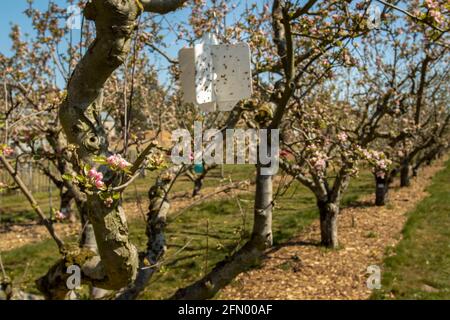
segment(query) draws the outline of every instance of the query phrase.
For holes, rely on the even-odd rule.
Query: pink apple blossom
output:
[[[430,9],[435,9],[440,5],[434,0],[425,0],[425,5]]]
[[[430,10],[430,14],[438,25],[442,24],[444,22],[444,18],[441,12],[437,10]]]
[[[12,155],[14,152],[15,151],[11,148],[5,145],[3,146],[0,145],[0,154],[2,154],[7,157]]]
[[[96,180],[98,181],[95,181],[95,185],[97,189],[103,189],[105,185],[106,184],[102,181],[100,180]]]
[[[111,156],[107,158],[107,162],[113,170],[118,170],[116,169],[124,170],[131,166],[131,164],[123,158],[122,157],[121,155],[111,155]]]
[[[58,211],[56,212],[55,213],[55,217],[56,219],[61,221],[62,220],[66,219],[67,218],[65,214],[63,212],[59,211]]]
[[[103,180],[103,174],[95,169],[91,169],[88,173],[88,177],[90,178],[92,184],[94,184],[97,189],[102,189],[105,187],[105,183],[101,180]]]

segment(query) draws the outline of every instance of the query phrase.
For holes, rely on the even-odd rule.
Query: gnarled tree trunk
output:
[[[117,300],[127,300],[136,299],[145,288],[156,271],[159,270],[158,262],[162,259],[166,251],[166,243],[165,234],[166,220],[170,207],[170,203],[168,199],[168,194],[174,182],[185,167],[181,165],[172,167],[161,174],[158,178],[155,184],[149,191],[149,197],[150,203],[147,218],[146,234],[148,239],[146,252],[143,256],[140,262],[140,266],[136,280],[133,284],[119,292],[116,297]]]
[[[339,205],[331,202],[318,200],[318,205],[320,216],[321,242],[322,245],[329,248],[337,248],[339,244],[338,241],[338,223]]]
[[[60,120],[69,144],[75,146],[76,152],[74,167],[80,169],[85,164],[93,164],[93,158],[98,155],[109,156],[107,136],[100,118],[103,99],[103,86],[111,75],[125,60],[130,50],[132,36],[136,28],[136,20],[143,10],[164,13],[174,10],[182,5],[186,0],[93,0],[87,3],[84,12],[86,19],[95,21],[96,38],[73,72],[67,87],[67,97],[60,107]],[[99,256],[89,249],[68,249],[63,259],[54,265],[45,276],[38,280],[38,287],[49,298],[62,299],[67,291],[65,282],[67,278],[66,269],[69,264],[78,264],[82,269],[82,279],[90,284],[106,289],[120,289],[134,282],[139,266],[137,250],[129,240],[126,220],[120,201],[109,207],[96,193],[86,195],[85,207],[95,235]],[[116,185],[120,182],[118,175],[104,167],[98,169],[104,174],[104,180],[107,184]]]
[[[92,158],[97,155],[109,155],[107,136],[101,122],[100,116],[103,98],[103,86],[112,73],[124,62],[129,52],[132,35],[136,25],[136,19],[142,11],[136,1],[102,0],[88,2],[84,13],[87,19],[94,20],[97,34],[96,39],[77,66],[68,84],[67,98],[60,108],[60,120],[69,143],[76,146],[78,159],[83,162],[77,165],[93,164]],[[95,234],[98,248],[108,280],[108,289],[119,289],[134,281],[138,266],[138,257],[137,250],[130,242],[128,236],[128,229],[124,212],[120,204],[108,207],[96,193],[87,196],[87,204],[89,220],[92,224]],[[102,167],[107,182],[112,183],[117,179],[114,173]]]

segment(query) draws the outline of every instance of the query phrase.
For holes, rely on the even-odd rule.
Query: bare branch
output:
[[[4,156],[0,155],[0,161],[14,180],[21,190],[31,205],[34,210],[38,215],[41,221],[48,231],[56,243],[59,249],[60,253],[64,253],[64,244],[62,240],[58,237],[54,230],[52,222],[47,218],[35,199],[32,194],[12,167]]]

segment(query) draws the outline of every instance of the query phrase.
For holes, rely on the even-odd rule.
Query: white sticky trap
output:
[[[179,51],[179,65],[181,73],[180,76],[180,80],[184,103],[190,103],[195,104],[204,112],[211,112],[215,111],[216,107],[216,103],[212,101],[208,103],[204,103],[200,104],[197,103],[197,94],[196,87],[194,84],[196,80],[196,70],[194,62],[195,60],[195,48],[184,48]]]
[[[209,102],[211,103],[197,104],[197,105],[201,111],[206,112],[215,112],[217,107],[216,102]]]
[[[213,85],[214,75],[213,68],[212,53],[211,46],[202,42],[201,44],[196,45],[194,50],[195,54],[195,86],[196,102],[199,106],[201,104],[211,103],[215,101],[214,91]]]
[[[244,43],[232,44],[218,44],[217,40],[212,34],[206,34],[203,38],[201,43],[192,48],[185,48],[180,51],[179,56],[180,69],[181,73],[180,79],[183,95],[183,99],[185,103],[194,103],[203,111],[210,112],[215,111],[217,107],[221,111],[231,111],[240,100],[250,98],[252,94],[252,77],[251,72],[250,49],[248,44]]]
[[[252,93],[252,82],[250,62],[250,49],[247,43],[240,43],[233,45],[221,45],[213,46],[212,50],[214,65],[214,70],[216,74],[214,85],[216,100],[220,106],[232,109],[236,103],[243,99],[251,97]]]

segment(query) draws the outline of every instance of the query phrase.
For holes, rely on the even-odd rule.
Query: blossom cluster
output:
[[[10,147],[6,145],[0,145],[0,155],[3,155],[7,157],[12,155],[14,152],[14,150]]]
[[[120,170],[122,171],[126,171],[130,166],[131,168],[131,163],[130,163],[123,158],[122,156],[117,154],[118,155],[113,155],[109,156],[106,160],[107,164],[109,165],[112,170],[116,171]]]
[[[88,175],[87,175],[90,180],[91,184],[95,186],[97,189],[101,190],[105,189],[105,184],[103,181],[103,174],[95,169],[91,169],[90,171],[89,169]]]
[[[392,165],[392,161],[386,157],[386,155],[382,152],[377,151],[373,150],[364,150],[363,153],[366,159],[373,167],[373,171],[377,178],[379,178],[384,179],[388,171],[390,166]]]
[[[58,210],[59,211],[55,211],[54,213],[55,215],[55,219],[58,221],[62,221],[66,219],[68,217],[65,215],[66,214],[62,212]]]
[[[323,172],[325,170],[328,158],[326,154],[323,152],[319,151],[315,151],[310,160],[311,165],[314,169],[316,171],[319,173]]]
[[[96,168],[92,168],[88,165],[86,165],[83,170],[83,174],[64,174],[63,179],[70,181],[74,184],[83,186],[87,190],[93,191],[98,190],[103,191],[107,189],[104,180],[103,182],[104,177],[103,173],[99,172]],[[92,189],[95,188],[95,190]]]
[[[435,0],[425,0],[425,7],[430,10],[429,11],[430,16],[432,17],[435,22],[439,25],[443,24],[444,20],[444,16],[443,15],[440,11],[440,4]]]

